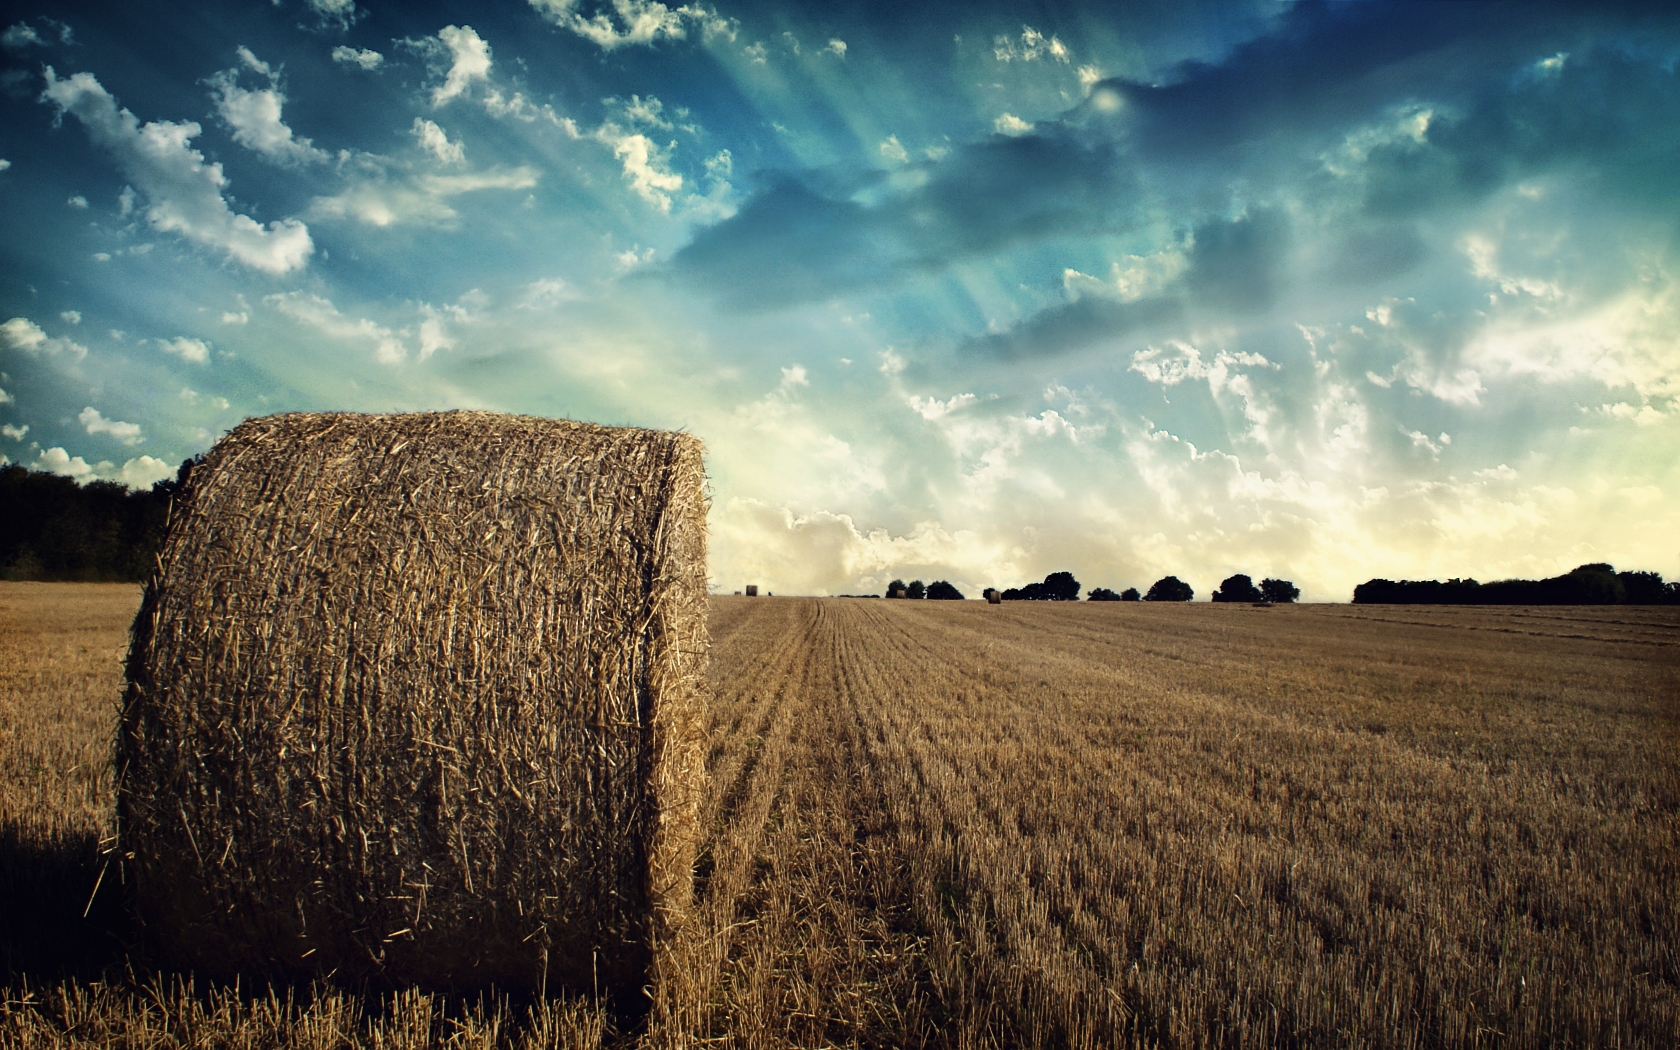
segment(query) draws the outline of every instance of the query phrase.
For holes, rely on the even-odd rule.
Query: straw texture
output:
[[[217,444],[177,497],[161,556],[134,627],[117,747],[120,846],[143,941],[160,962],[211,973],[287,978],[331,974],[342,980],[446,989],[639,989],[655,953],[688,909],[705,754],[705,482],[700,441],[680,434],[477,412],[402,415],[290,414],[246,421]]]

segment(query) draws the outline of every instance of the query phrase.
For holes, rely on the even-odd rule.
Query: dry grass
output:
[[[647,1027],[621,1035],[589,1002],[519,1003],[198,990],[122,973],[120,952],[88,933],[84,948],[52,957],[42,935],[73,931],[97,870],[92,845],[108,817],[109,776],[100,762],[111,733],[122,625],[138,596],[133,590],[10,584],[0,592],[0,802],[6,886],[33,885],[54,917],[3,940],[12,976],[0,1042],[154,1045],[473,1045],[812,1046],[1673,1046],[1680,1042],[1680,919],[1672,899],[1680,867],[1680,615],[1662,609],[1480,609],[1010,604],[714,599],[711,624],[716,695],[696,920],[661,962]]]
[[[321,975],[395,990],[416,984],[439,992],[609,990],[639,1004],[656,943],[688,912],[703,778],[707,598],[703,445],[687,434],[483,412],[293,413],[246,420],[217,442],[175,496],[166,535],[137,620],[117,741],[117,854],[147,959],[222,977],[307,981]]]

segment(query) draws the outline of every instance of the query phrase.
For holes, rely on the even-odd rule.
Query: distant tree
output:
[[[930,600],[964,600],[964,595],[948,581],[938,580],[929,585],[926,591],[926,598]]]
[[[1050,573],[1042,582],[1029,584],[1019,589],[1011,588],[1003,592],[1003,600],[1063,601],[1072,601],[1077,600],[1081,585],[1071,573],[1063,571]]]
[[[1049,601],[1077,601],[1081,585],[1070,572],[1062,571],[1048,574],[1042,585]]]
[[[12,465],[0,467],[0,578],[18,580],[144,580],[152,569],[162,538],[170,501],[197,461],[189,460],[182,465],[176,479],[160,481],[149,490],[132,491],[112,481],[94,481],[82,486],[69,478]]]
[[[926,590],[923,582],[918,579],[911,582],[906,589],[905,598],[920,600],[926,596]]]
[[[1141,601],[1141,596],[1138,590],[1134,587],[1129,587],[1120,594],[1120,601]]]
[[[1095,602],[1120,601],[1122,597],[1110,589],[1103,587],[1092,588],[1087,597],[1086,601]]]
[[[1662,576],[1655,572],[1624,571],[1616,575],[1623,585],[1626,603],[1644,605],[1664,604],[1666,600],[1666,589]]]
[[[1295,602],[1298,598],[1300,593],[1299,588],[1289,581],[1273,578],[1267,578],[1261,582],[1260,589],[1265,601],[1278,604]]]
[[[906,585],[901,579],[894,579],[888,586],[886,592],[886,598],[901,598],[905,597]]]
[[[1143,599],[1147,601],[1191,601],[1194,596],[1193,588],[1188,584],[1181,581],[1175,576],[1167,576],[1155,582]]]
[[[1262,602],[1264,598],[1260,590],[1255,587],[1250,577],[1244,574],[1236,574],[1225,579],[1211,597],[1212,601],[1218,603],[1249,603]]]

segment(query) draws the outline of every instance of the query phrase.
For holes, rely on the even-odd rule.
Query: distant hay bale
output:
[[[746,585],[745,592],[747,596],[758,596],[758,589],[757,585]]]
[[[1001,604],[1002,599],[1001,592],[993,588],[988,588],[983,591],[983,596],[988,604]]]
[[[706,625],[706,501],[701,442],[690,435],[478,412],[403,415],[291,414],[246,421],[215,446],[178,494],[157,568],[134,626],[117,748],[120,842],[141,939],[156,962],[209,973],[290,979],[330,974],[341,980],[453,990],[566,988],[639,991],[656,951],[689,909],[704,760]]]

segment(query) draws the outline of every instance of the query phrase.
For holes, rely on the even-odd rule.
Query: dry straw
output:
[[[160,561],[135,624],[118,744],[119,826],[132,904],[156,961],[208,973],[290,978],[329,973],[350,981],[447,989],[640,989],[655,953],[689,908],[703,763],[706,686],[705,486],[701,442],[689,435],[477,412],[402,415],[290,414],[246,421],[217,444],[177,498]]]

